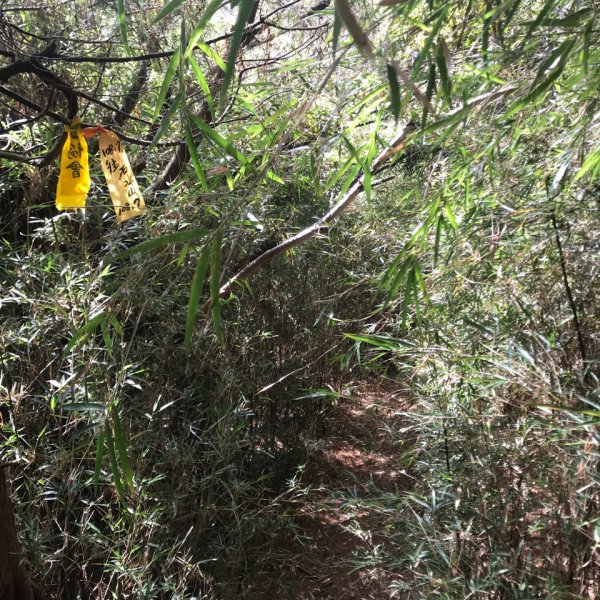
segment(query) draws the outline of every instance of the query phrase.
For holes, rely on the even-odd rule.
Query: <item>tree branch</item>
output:
[[[291,249],[305,242],[319,234],[321,229],[336,219],[340,214],[344,212],[364,189],[364,175],[357,178],[344,196],[313,224],[293,236],[288,238],[276,246],[263,253],[248,264],[240,271],[232,277],[220,288],[219,295],[223,297],[230,293],[234,284],[248,279],[255,273],[274,259]],[[404,149],[407,137],[417,129],[411,120],[406,126],[402,132],[382,151],[372,164],[371,174],[379,173],[390,164],[389,159]]]

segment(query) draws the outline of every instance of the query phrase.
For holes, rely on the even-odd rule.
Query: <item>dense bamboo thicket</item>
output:
[[[356,562],[386,572],[386,598],[594,599],[600,588],[599,424],[600,224],[600,9],[593,0],[366,0],[313,3],[306,0],[169,1],[129,0],[11,0],[0,3],[0,367],[0,529],[0,598],[259,598],[262,574],[269,567],[275,531],[295,531],[294,508],[307,489],[302,474],[318,443],[332,432],[322,424],[334,405],[343,406],[355,383],[410,390],[404,426],[387,432],[406,482],[394,489],[372,489],[366,503],[350,489],[340,505],[359,508],[371,526],[364,534],[382,542]],[[90,187],[84,208],[58,212],[55,202],[67,129],[77,117],[88,135]],[[107,157],[101,131],[118,134],[146,205],[145,213],[123,222],[113,207],[100,163]]]

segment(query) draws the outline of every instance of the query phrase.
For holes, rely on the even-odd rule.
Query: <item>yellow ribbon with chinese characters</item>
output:
[[[82,133],[80,119],[75,117],[70,126],[66,126],[67,138],[62,150],[60,170],[56,198],[56,206],[59,211],[85,207],[86,197],[90,187],[90,182],[87,143]]]
[[[100,138],[99,142],[101,163],[117,218],[120,223],[131,218],[142,214],[147,210],[141,194],[127,156],[117,135],[113,132],[107,130],[102,127],[98,127]]]

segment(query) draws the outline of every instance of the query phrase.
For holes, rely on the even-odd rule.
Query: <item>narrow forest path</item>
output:
[[[410,407],[406,391],[372,382],[353,386],[349,397],[342,398],[327,416],[319,450],[311,456],[301,476],[300,491],[287,506],[292,524],[276,533],[264,579],[249,597],[274,600],[379,600],[402,597],[393,591],[394,574],[386,568],[387,559],[393,552],[393,520],[397,517],[381,507],[393,504],[393,497],[410,487],[411,479],[403,466],[402,457],[412,445],[406,413]]]

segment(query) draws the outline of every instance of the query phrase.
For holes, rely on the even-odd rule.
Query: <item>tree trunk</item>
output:
[[[10,499],[4,466],[0,466],[0,600],[35,600],[29,578],[21,563],[21,559],[12,506]]]

